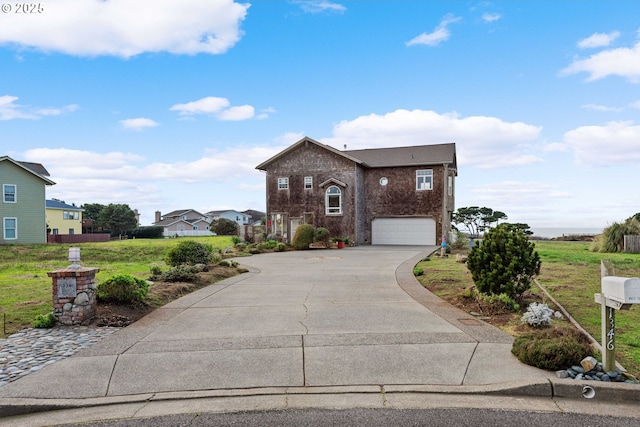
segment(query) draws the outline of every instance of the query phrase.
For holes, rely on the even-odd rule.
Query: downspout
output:
[[[448,164],[444,162],[443,167],[443,195],[442,218],[441,224],[442,228],[442,236],[448,241],[449,228],[450,228],[448,216],[448,206],[449,202],[448,185]]]

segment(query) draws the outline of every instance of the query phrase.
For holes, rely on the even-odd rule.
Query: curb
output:
[[[107,407],[112,405],[155,402],[181,401],[203,399],[224,399],[248,397],[266,398],[278,396],[337,396],[423,394],[520,397],[579,400],[587,400],[583,395],[583,388],[589,385],[596,393],[590,400],[594,402],[623,404],[640,402],[640,389],[638,385],[619,383],[597,383],[593,381],[559,380],[548,379],[547,381],[524,381],[476,386],[398,385],[376,385],[313,387],[282,387],[247,389],[208,390],[196,391],[149,393],[145,394],[81,399],[0,398],[0,418],[42,412],[95,407]]]

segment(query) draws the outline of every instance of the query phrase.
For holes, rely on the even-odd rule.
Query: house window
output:
[[[311,176],[308,176],[304,177],[304,188],[307,189],[312,189],[312,185],[313,179]]]
[[[433,181],[433,170],[416,170],[416,190],[431,190]]]
[[[16,201],[16,194],[17,190],[16,185],[8,184],[4,184],[3,187],[3,201],[7,203],[15,203]]]
[[[69,235],[73,235],[75,234],[75,230],[72,228],[70,228],[69,231]]]
[[[17,239],[17,218],[4,218],[3,220],[4,240],[12,240]]]
[[[325,205],[326,207],[326,214],[330,215],[333,214],[342,214],[341,203],[341,190],[336,186],[330,186],[326,191]]]
[[[59,229],[55,228],[52,230],[52,234],[54,235],[58,235],[59,233]]]
[[[448,176],[448,195],[451,196],[452,196],[453,192],[453,178],[452,176]]]
[[[289,187],[289,178],[278,178],[278,188],[279,190],[288,189]]]

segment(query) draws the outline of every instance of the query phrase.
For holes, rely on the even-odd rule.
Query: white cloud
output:
[[[596,33],[584,39],[579,41],[577,45],[580,48],[591,48],[604,47],[608,46],[616,39],[621,35],[618,31],[615,31],[607,34],[605,33]]]
[[[500,19],[501,19],[501,15],[496,13],[485,13],[482,15],[482,19],[483,21],[488,23],[496,21]]]
[[[255,114],[255,110],[253,106],[247,105],[243,105],[229,108],[220,112],[218,116],[219,119],[225,121],[237,121],[246,120],[252,118]]]
[[[145,128],[158,126],[158,123],[151,119],[145,118],[135,118],[133,119],[129,119],[121,120],[120,122],[123,127],[129,129],[137,130],[141,130]]]
[[[624,109],[617,107],[611,107],[595,104],[586,104],[581,106],[582,109],[590,110],[595,111],[616,112],[620,112]]]
[[[630,107],[637,109],[640,109],[640,100],[636,100],[638,101],[635,101],[631,103],[630,102]]]
[[[343,13],[346,11],[346,7],[340,4],[336,3],[326,0],[292,0],[291,2],[294,4],[298,4],[304,12],[313,14],[328,13]]]
[[[589,74],[588,81],[592,81],[604,78],[613,75],[617,75],[625,78],[634,83],[640,83],[640,42],[629,48],[619,48],[601,51],[585,59],[575,59],[572,64],[560,71],[560,75],[567,75],[585,72]]]
[[[433,111],[421,110],[398,110],[383,115],[373,114],[366,116],[361,116],[349,121],[343,121],[334,126],[333,136],[322,141],[341,150],[346,143],[348,149],[374,148],[455,142],[457,151],[459,164],[488,168],[523,165],[539,162],[541,158],[529,153],[531,146],[538,140],[542,128],[520,122],[506,122],[496,117],[478,116],[462,117],[456,113],[439,114]]]
[[[201,53],[218,54],[226,51],[238,42],[243,34],[239,28],[246,15],[249,4],[239,4],[229,0],[183,0],[179,2],[171,0],[111,0],[107,1],[93,0],[58,0],[47,4],[44,13],[31,15],[27,19],[15,20],[16,25],[0,25],[0,44],[15,45],[74,55],[86,56],[105,55],[129,57],[145,52],[168,52],[176,54],[196,54]]]
[[[13,96],[5,95],[0,97],[0,120],[26,119],[30,119],[34,120],[39,119],[45,116],[56,116],[64,113],[76,111],[79,107],[77,105],[73,104],[58,108],[38,108],[14,103],[20,98]]]
[[[229,99],[218,97],[206,97],[198,100],[182,104],[177,104],[170,107],[170,111],[178,111],[181,116],[192,116],[198,114],[214,115],[217,119],[224,121],[233,121],[246,120],[254,117],[255,113],[254,107],[249,105],[237,106],[231,106]]]
[[[420,45],[435,46],[449,39],[451,34],[448,28],[449,24],[456,23],[462,19],[451,14],[447,14],[440,22],[433,32],[429,33],[423,33],[413,38],[413,39],[406,43],[407,46]]]
[[[573,150],[575,159],[578,164],[609,166],[614,166],[624,164],[632,164],[640,162],[640,146],[638,142],[640,138],[640,126],[635,126],[629,121],[612,121],[603,126],[583,126],[565,133],[563,139]]]

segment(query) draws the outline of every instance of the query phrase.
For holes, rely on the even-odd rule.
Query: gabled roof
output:
[[[67,210],[84,211],[84,209],[76,206],[70,205],[58,200],[46,200],[46,205],[44,206],[48,209],[62,209]]]
[[[193,225],[193,223],[189,221],[173,217],[175,218],[169,218],[156,222],[153,223],[154,225],[159,226],[167,227],[180,222],[184,223],[188,225]]]
[[[446,144],[423,145],[403,147],[373,149],[353,150],[344,151],[350,156],[360,159],[365,166],[370,167],[390,167],[405,166],[436,165],[447,164],[455,168],[457,167],[455,143],[444,143]]]
[[[189,213],[192,212],[196,214],[201,217],[205,217],[206,216],[199,212],[192,209],[185,209],[181,210],[175,210],[166,214],[163,214],[162,217],[167,218],[173,218],[180,217]]]
[[[232,212],[236,214],[247,215],[243,213],[232,209],[226,209],[224,210],[218,210],[210,211],[206,213],[206,216],[218,216],[224,213],[231,212]]]
[[[323,144],[308,137],[304,137],[294,144],[257,166],[257,170],[265,170],[272,163],[284,157],[305,144],[313,144],[368,168],[431,165],[438,165],[447,164],[457,169],[455,143],[450,143],[401,147],[341,151],[330,146]]]
[[[284,157],[297,149],[305,144],[313,144],[319,147],[352,161],[359,164],[362,163],[360,160],[351,156],[345,152],[336,149],[327,145],[323,144],[308,137],[305,137],[300,140],[284,150],[262,163],[257,166],[256,165],[256,169],[265,171],[270,164]]]
[[[7,161],[19,167],[36,176],[44,181],[46,185],[55,185],[55,182],[46,177],[49,176],[48,171],[44,167],[44,166],[38,163],[22,162],[14,160],[8,156],[0,156],[0,162]]]

